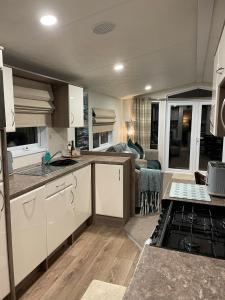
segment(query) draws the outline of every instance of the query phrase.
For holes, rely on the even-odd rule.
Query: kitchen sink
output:
[[[68,166],[73,165],[79,162],[71,159],[57,159],[59,160],[55,160],[51,162],[48,164],[46,165],[55,166],[60,166],[58,167],[63,166]]]
[[[64,167],[76,164],[79,161],[75,161],[70,159],[60,159],[53,161],[46,165],[38,165],[27,168],[22,169],[15,172],[13,173],[18,174],[24,175],[39,176],[44,176],[56,171],[60,170]]]

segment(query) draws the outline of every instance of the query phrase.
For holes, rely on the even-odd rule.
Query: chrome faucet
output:
[[[63,155],[62,151],[58,151],[54,153],[49,159],[50,160],[44,161],[44,158],[42,158],[42,164],[43,166],[48,165],[49,165],[49,164],[54,157],[59,154],[61,154],[61,157]]]

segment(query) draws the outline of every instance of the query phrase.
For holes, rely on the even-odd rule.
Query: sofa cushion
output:
[[[124,153],[122,152],[132,153],[130,149],[127,145],[126,143],[119,143],[110,147],[105,151],[110,152],[111,152]]]
[[[161,170],[161,165],[159,161],[157,160],[148,160],[147,163],[147,168],[150,169],[156,169]]]
[[[144,155],[144,151],[141,145],[136,142],[135,141],[135,146],[139,149],[140,157],[140,159],[143,159]]]
[[[131,147],[130,148],[131,152],[134,154],[135,158],[135,159],[139,159],[140,157],[140,153],[139,155],[138,151],[135,151],[137,150]]]

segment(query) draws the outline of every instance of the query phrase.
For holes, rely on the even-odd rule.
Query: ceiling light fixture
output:
[[[146,85],[145,88],[146,91],[151,90],[152,86],[151,88],[151,85]]]
[[[58,20],[57,19],[55,16],[51,15],[44,15],[46,16],[42,16],[40,20],[40,23],[45,26],[52,26],[56,24]]]
[[[120,63],[114,65],[114,70],[118,72],[122,71],[124,69],[124,65]]]
[[[93,30],[93,33],[98,34],[100,35],[109,33],[109,32],[113,31],[116,25],[114,23],[108,22],[100,22],[102,23],[95,24],[92,30]]]

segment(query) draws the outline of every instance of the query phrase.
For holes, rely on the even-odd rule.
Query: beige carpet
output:
[[[112,284],[97,280],[93,280],[90,284],[88,288],[85,293],[81,299],[82,300],[122,300],[126,290],[126,287],[119,285]]]
[[[144,246],[145,242],[149,237],[150,239],[151,234],[155,228],[158,222],[159,214],[155,215],[147,216],[136,216],[131,218],[125,226],[124,228],[130,238],[141,248]]]

